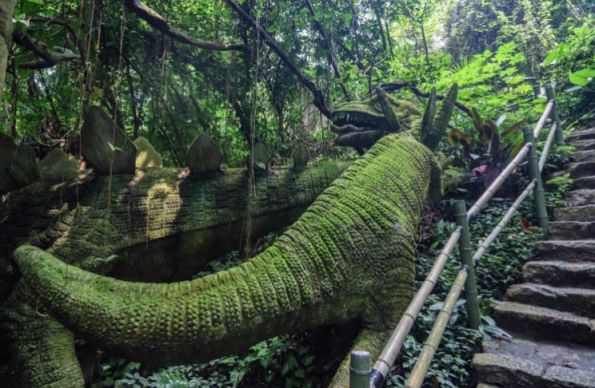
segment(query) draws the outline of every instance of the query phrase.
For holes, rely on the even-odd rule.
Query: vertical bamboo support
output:
[[[559,114],[558,109],[556,105],[554,91],[552,86],[549,82],[545,88],[546,94],[548,101],[554,101],[554,105],[552,111],[552,118],[556,125],[556,135],[555,139],[557,145],[564,145],[562,128],[560,124]]]
[[[542,180],[536,150],[535,140],[530,126],[526,126],[524,132],[525,138],[525,142],[534,144],[533,145],[530,150],[528,160],[529,173],[532,180],[535,180],[536,183],[534,191],[534,202],[537,215],[538,225],[547,236],[548,228],[548,218],[545,203],[545,198]]]
[[[459,241],[459,248],[462,264],[467,267],[468,272],[465,284],[466,305],[467,309],[469,322],[468,323],[470,328],[477,330],[480,324],[480,317],[476,279],[473,263],[470,233],[469,228],[465,201],[455,201],[454,208],[456,223],[462,227],[462,235]]]
[[[371,365],[370,356],[369,352],[361,350],[355,350],[351,352],[350,363],[350,375],[349,388],[370,388],[370,382],[369,378],[371,370]]]

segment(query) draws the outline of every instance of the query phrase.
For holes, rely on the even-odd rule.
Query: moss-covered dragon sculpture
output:
[[[218,356],[240,351],[260,340],[283,333],[327,324],[358,320],[362,328],[353,346],[369,349],[374,357],[378,354],[413,293],[414,263],[417,231],[422,209],[429,195],[434,198],[439,192],[439,171],[431,149],[422,144],[420,140],[434,148],[450,116],[456,93],[456,86],[450,93],[435,119],[435,98],[431,99],[422,118],[412,106],[391,98],[381,90],[363,105],[369,109],[355,111],[353,103],[338,107],[333,114],[336,129],[341,132],[337,143],[368,149],[364,156],[355,162],[317,198],[307,211],[266,250],[237,267],[190,281],[166,284],[128,282],[94,274],[65,263],[51,253],[29,245],[22,245],[15,253],[15,260],[25,279],[14,292],[37,308],[46,308],[61,324],[101,347],[137,360],[159,360],[166,364],[208,360]],[[59,386],[80,386],[83,380],[78,374],[74,352],[66,343],[64,328],[48,328],[47,337],[36,341],[58,341],[52,350],[59,352],[50,365],[72,370]],[[345,359],[333,380],[333,386],[347,386],[348,366]],[[52,383],[52,378],[38,375],[51,372],[39,364],[39,372],[30,372],[28,382],[39,381],[44,385]],[[23,357],[31,356],[32,349],[23,349]]]

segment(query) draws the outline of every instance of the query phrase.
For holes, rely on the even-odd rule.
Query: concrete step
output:
[[[478,381],[484,384],[495,384],[501,387],[533,387],[537,388],[546,387],[595,387],[595,349],[576,345],[569,346],[564,343],[549,341],[538,342],[520,338],[514,338],[510,341],[495,340],[483,342],[484,353],[476,354],[473,361],[473,367],[478,377]]]
[[[512,331],[529,338],[536,339],[561,340],[595,346],[595,320],[568,312],[559,311],[552,309],[514,302],[505,301],[499,304],[495,307],[494,312],[498,325],[505,330]]]
[[[595,161],[585,161],[581,162],[570,163],[565,171],[570,173],[571,177],[575,178],[582,178],[591,176],[595,176]]]
[[[578,140],[571,142],[567,143],[573,145],[576,149],[578,151],[595,150],[595,140],[591,139],[587,140]]]
[[[595,318],[595,290],[586,288],[566,287],[556,287],[549,285],[534,283],[523,283],[511,286],[507,291],[504,299],[510,301],[535,305],[572,313],[582,316],[591,318]]]
[[[556,286],[569,286],[595,289],[595,263],[583,262],[578,262],[574,263],[562,261],[532,261],[526,263],[523,268],[524,279],[529,282],[553,285]]]
[[[579,206],[563,208],[554,209],[554,217],[556,221],[579,221],[583,222],[588,221],[595,221],[595,205],[586,205],[584,206]]]
[[[550,240],[540,241],[536,243],[537,256],[541,259],[545,260],[582,261],[595,262],[595,239],[588,240]]]
[[[584,140],[595,139],[595,128],[590,128],[592,129],[581,130],[572,132],[565,137],[565,142],[570,143],[580,140]]]
[[[595,221],[554,221],[549,223],[549,238],[555,240],[562,240],[585,239],[595,238]]]
[[[566,196],[569,206],[583,206],[591,204],[595,204],[595,189],[577,189],[579,190],[574,190],[566,192]],[[593,236],[595,237],[595,233]]]
[[[576,151],[573,158],[575,162],[578,162],[591,161],[595,160],[595,150],[591,150],[587,151]]]
[[[577,189],[595,189],[595,176],[591,176],[591,177],[580,178],[574,180],[573,187]]]

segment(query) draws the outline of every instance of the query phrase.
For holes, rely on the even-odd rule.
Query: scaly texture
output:
[[[385,136],[360,159],[351,165],[275,243],[258,256],[235,268],[191,281],[167,284],[132,283],[96,275],[66,264],[51,254],[31,246],[22,246],[15,253],[16,260],[27,283],[58,320],[76,332],[102,346],[139,360],[158,358],[165,363],[199,361],[239,351],[259,340],[289,331],[359,318],[365,327],[361,340],[371,344],[381,343],[373,338],[378,333],[382,338],[402,313],[413,292],[415,244],[420,214],[428,192],[434,160],[430,151],[407,134]],[[374,352],[381,351],[376,344]]]
[[[159,169],[135,176],[114,176],[110,193],[105,176],[78,188],[69,185],[61,186],[43,196],[39,195],[43,188],[11,193],[11,205],[0,224],[0,235],[7,235],[0,245],[0,256],[8,253],[15,244],[26,240],[73,265],[97,273],[116,273],[120,276],[137,279],[171,280],[190,277],[207,261],[227,250],[239,247],[240,238],[229,238],[240,233],[245,218],[246,180],[244,173],[229,173],[199,180],[180,180],[175,169]],[[0,318],[2,328],[0,342],[9,349],[15,385],[29,387],[49,386],[73,387],[82,385],[82,378],[74,350],[73,335],[50,316],[22,282],[2,307]],[[298,217],[307,205],[339,175],[348,163],[320,163],[299,171],[280,171],[259,175],[255,183],[254,234],[258,236],[282,227]],[[119,260],[105,260],[114,253],[119,255]],[[5,295],[14,287],[6,282]],[[55,367],[64,364],[64,374]],[[108,209],[108,194],[111,203]],[[76,201],[77,192],[81,200]]]

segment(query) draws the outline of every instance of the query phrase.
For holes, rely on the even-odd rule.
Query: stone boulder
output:
[[[32,148],[24,144],[16,145],[12,138],[4,134],[0,134],[0,194],[4,194],[39,180],[39,171],[35,154]]]
[[[261,170],[267,170],[271,158],[270,153],[266,147],[263,143],[256,143],[254,146],[254,167],[256,171]]]
[[[99,175],[118,174],[134,174],[135,170],[136,148],[126,135],[101,108],[95,106],[89,108],[81,132],[81,149],[83,157],[88,163]]]
[[[137,149],[136,160],[135,164],[137,169],[156,168],[162,168],[163,164],[162,157],[147,139],[141,136],[139,137],[133,142]]]
[[[306,144],[302,143],[295,145],[292,151],[292,156],[295,169],[296,168],[305,167],[310,160],[310,156],[308,148]]]
[[[55,148],[46,155],[39,163],[40,174],[43,181],[49,184],[71,181],[75,180],[79,174],[79,164],[76,158],[67,154],[59,148]]]
[[[219,171],[219,168],[222,161],[222,155],[217,145],[205,132],[196,137],[189,149],[187,155],[187,163],[192,173],[205,173]]]

